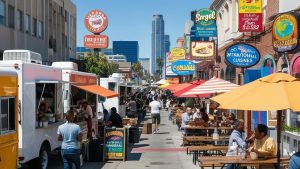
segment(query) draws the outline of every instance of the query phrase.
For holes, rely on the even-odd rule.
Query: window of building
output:
[[[22,31],[23,31],[23,12],[21,10],[17,10],[17,30]]]
[[[298,127],[299,129],[300,125],[300,116],[299,112],[291,112],[290,117],[290,126],[293,127]]]
[[[14,28],[15,26],[14,21],[15,21],[14,17],[15,19],[14,11],[14,7],[10,5],[8,5],[8,25],[10,28]]]
[[[31,20],[30,19],[30,15],[26,14],[25,21],[25,25],[26,33],[30,33],[30,26]]]
[[[3,0],[0,0],[0,25],[5,25],[5,4]]]
[[[43,26],[44,28],[43,23],[42,21],[38,21],[37,27],[39,28],[37,28],[38,30],[37,29],[38,36],[41,40],[42,38],[43,40]]]
[[[6,134],[11,132],[15,131],[16,128],[15,123],[15,98],[13,97],[0,97],[0,118],[1,116],[0,125],[0,135]]]
[[[32,35],[35,36],[37,36],[37,19],[35,18],[33,18],[33,31]]]

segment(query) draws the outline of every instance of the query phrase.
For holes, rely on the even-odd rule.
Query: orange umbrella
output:
[[[198,81],[194,81],[189,84],[191,85],[183,89],[179,90],[178,89],[175,93],[174,91],[174,96],[178,97],[189,98],[204,98],[204,97],[206,98],[210,96],[210,94],[205,94],[197,95],[193,94],[184,96],[181,95],[184,93],[185,93],[190,90],[204,83],[206,81],[202,80],[196,80]]]
[[[172,84],[166,87],[165,89],[167,89],[171,91],[172,93],[176,93],[175,92],[183,89],[191,85],[190,83],[184,83],[180,84]]]
[[[277,139],[278,149],[277,153],[278,163],[278,167],[280,163],[280,155],[281,129],[282,110],[287,109],[291,109],[294,111],[300,111],[300,97],[299,93],[300,85],[300,79],[295,78],[287,74],[283,73],[274,73],[270,75],[259,79],[255,81],[245,85],[223,94],[211,98],[212,100],[217,102],[220,104],[219,108],[228,109],[251,110],[279,110],[277,114]]]

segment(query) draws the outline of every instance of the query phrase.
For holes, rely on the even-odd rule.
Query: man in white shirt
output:
[[[157,101],[158,97],[156,96],[155,96],[153,101],[152,102],[151,101],[149,105],[152,118],[152,125],[154,122],[155,127],[154,128],[154,134],[159,131],[160,118],[160,114],[161,106],[160,102]]]

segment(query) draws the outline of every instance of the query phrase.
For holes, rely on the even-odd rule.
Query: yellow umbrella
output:
[[[217,102],[220,104],[219,108],[227,109],[248,110],[278,110],[291,109],[294,111],[300,111],[300,96],[298,92],[296,92],[300,90],[300,79],[295,78],[287,74],[283,73],[273,73],[273,74],[257,80],[248,84],[244,85],[226,93],[211,98],[212,100]]]
[[[170,84],[169,83],[165,83],[165,84],[159,86],[159,88],[163,89],[169,86]]]
[[[211,100],[218,102],[220,104],[219,108],[227,109],[250,110],[279,110],[277,114],[277,143],[278,147],[277,154],[278,162],[277,169],[280,165],[280,155],[281,129],[282,110],[287,109],[291,109],[294,111],[300,111],[300,96],[298,92],[300,88],[300,79],[295,78],[287,74],[281,73],[275,73],[268,76],[259,79],[255,81],[237,88],[233,90],[223,94],[211,98]]]

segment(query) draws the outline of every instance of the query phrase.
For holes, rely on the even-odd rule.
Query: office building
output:
[[[143,68],[144,72],[147,71],[149,74],[150,68],[150,58],[139,58],[139,62],[140,62]]]
[[[126,57],[127,62],[136,63],[137,63],[139,56],[139,48],[138,41],[113,41],[113,53],[116,55],[125,55]]]
[[[160,69],[157,64],[157,58],[164,58],[165,56],[165,44],[164,37],[165,39],[164,28],[164,22],[163,15],[157,14],[159,15],[153,15],[152,22],[152,55],[150,59],[150,74],[153,75]]]
[[[71,0],[0,0],[0,58],[2,55],[4,50],[21,49],[25,49],[40,53],[44,64],[50,64],[55,61],[63,61],[68,60],[71,58],[75,58],[76,48],[76,18],[77,16],[76,7]]]
[[[170,44],[171,46],[170,40],[170,36],[169,35],[165,35],[164,38],[164,46],[165,50],[164,48],[165,52],[165,53],[170,51]]]

